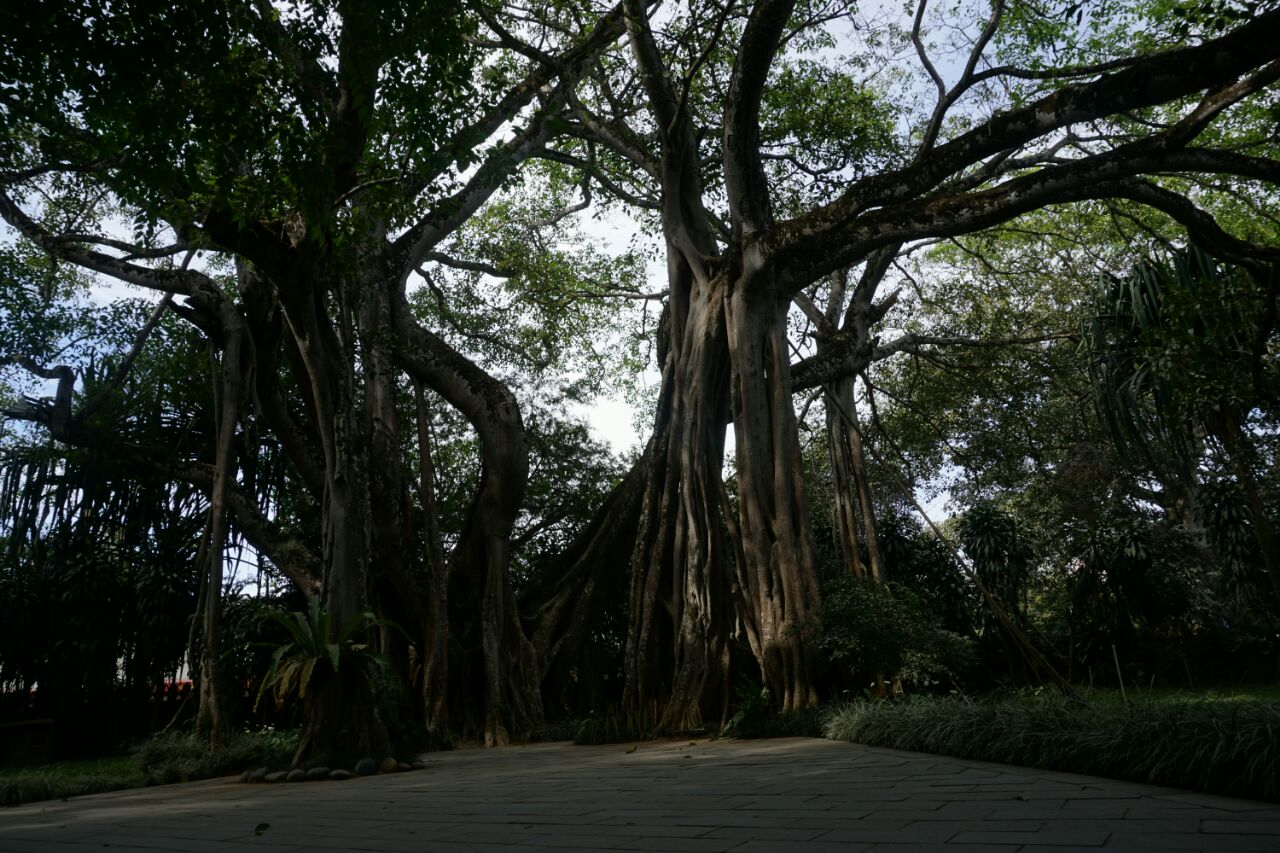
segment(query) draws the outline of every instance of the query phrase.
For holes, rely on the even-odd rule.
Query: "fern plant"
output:
[[[331,639],[331,616],[316,596],[309,596],[305,612],[294,611],[289,613],[268,612],[267,616],[284,627],[293,639],[275,649],[270,667],[260,686],[255,705],[256,710],[263,696],[271,692],[279,709],[295,691],[300,699],[304,699],[313,682],[338,673],[345,667],[355,666],[368,677],[374,672],[385,672],[389,666],[388,658],[371,650],[367,643],[357,642],[356,638],[369,627],[390,623],[375,618],[371,612],[358,613]]]

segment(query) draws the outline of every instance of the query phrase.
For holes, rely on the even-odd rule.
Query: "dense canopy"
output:
[[[640,734],[720,725],[731,717],[747,684],[789,713],[861,685],[1068,681],[1120,647],[1133,662],[1158,638],[1178,637],[1188,656],[1253,647],[1280,619],[1276,433],[1280,222],[1276,215],[1280,8],[1265,0],[864,4],[786,0],[471,2],[41,2],[14,9],[0,39],[0,372],[0,625],[0,684],[43,694],[163,681],[189,656],[199,685],[199,724],[216,742],[245,719],[242,684],[301,701],[299,760],[336,751],[382,750],[408,730],[498,744],[532,735],[549,718],[611,715]],[[633,401],[644,433],[625,459],[590,434],[582,414],[610,394]],[[247,618],[246,564],[256,567],[255,598],[277,621]],[[250,650],[274,635],[274,663]]]

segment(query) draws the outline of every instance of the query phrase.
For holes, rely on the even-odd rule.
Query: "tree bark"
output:
[[[517,401],[509,389],[414,321],[401,289],[392,298],[392,326],[400,342],[395,354],[401,366],[432,388],[463,414],[475,429],[479,440],[482,462],[479,485],[458,542],[448,561],[449,638],[457,658],[449,663],[450,718],[480,732],[487,746],[506,744],[513,735],[524,736],[543,718],[535,651],[522,629],[509,574],[510,536],[524,496],[528,475],[528,445]],[[479,695],[482,705],[476,708],[468,699]]]
[[[846,385],[851,386],[852,380],[841,380],[834,385],[824,389],[826,398],[825,425],[827,435],[828,455],[832,476],[832,519],[833,537],[842,560],[855,577],[864,578],[869,575],[868,565],[862,561],[857,534],[858,524],[858,510],[852,449],[847,429],[837,408],[846,398]]]
[[[677,252],[669,249],[673,288],[667,319],[671,331],[655,425],[653,450],[656,461],[645,484],[634,552],[625,669],[624,707],[646,728],[670,732],[724,721],[729,697],[729,635],[734,624],[733,557],[721,511],[725,427],[728,417],[728,361],[721,281],[694,276]]]
[[[644,452],[569,547],[540,568],[534,579],[522,592],[519,602],[541,670],[541,692],[547,711],[596,710],[619,698],[599,682],[605,674],[592,670],[588,642],[609,602],[626,598],[629,562],[618,557],[631,551],[636,540],[645,485],[651,474],[657,437],[651,438]]]
[[[739,494],[738,506],[744,563],[740,570],[749,617],[755,621],[755,630],[747,632],[765,683],[777,707],[784,712],[810,707],[817,702],[812,655],[807,636],[817,623],[819,599],[807,497],[801,471],[801,454],[792,402],[786,320],[790,299],[778,297],[771,288],[744,276],[734,283],[725,302],[732,365],[733,409]]]
[[[370,562],[373,540],[370,495],[370,435],[355,389],[357,305],[352,304],[350,296],[369,289],[360,280],[313,280],[301,277],[280,290],[285,317],[306,371],[311,403],[323,454],[324,474],[321,505],[323,578],[321,589],[333,632],[340,632],[369,610]],[[323,688],[308,692],[304,702],[304,728],[294,762],[331,752],[386,751],[390,746],[388,732],[376,709],[368,673],[345,667],[338,677],[326,680]],[[338,329],[325,308],[331,296],[337,303]]]
[[[886,580],[878,539],[873,502],[856,411],[853,377],[845,377],[823,387],[826,398],[826,430],[833,475],[834,504],[833,509],[834,535],[842,555],[856,577],[870,577],[879,582]],[[867,563],[862,563],[857,532],[860,523],[867,552]]]
[[[390,742],[377,710],[369,681],[369,672],[347,665],[337,674],[329,674],[309,689],[303,708],[303,727],[292,763],[295,768],[310,758],[323,757],[364,757],[386,753],[390,747]]]
[[[228,493],[235,469],[235,431],[239,421],[245,339],[244,324],[236,311],[229,307],[223,313],[225,343],[217,379],[215,398],[218,402],[214,475],[211,493],[207,577],[203,602],[203,640],[197,728],[207,733],[211,746],[216,749],[225,744],[232,726],[221,670],[220,624],[225,546],[228,533]]]
[[[447,700],[449,637],[446,567],[439,527],[435,488],[435,476],[430,414],[422,382],[414,378],[419,466],[419,487],[423,516],[423,534],[426,571],[426,585],[421,622],[419,654],[422,668],[422,697],[427,731],[435,737],[442,738],[448,730],[448,705]]]

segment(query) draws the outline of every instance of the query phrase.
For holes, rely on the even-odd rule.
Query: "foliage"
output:
[[[1218,591],[1238,612],[1271,610],[1272,600],[1267,585],[1258,542],[1253,530],[1253,520],[1248,510],[1242,488],[1234,479],[1219,477],[1203,483],[1199,493],[1199,507],[1204,525],[1206,538],[1216,558],[1218,573]]]
[[[972,663],[971,643],[963,637],[943,629],[939,620],[926,610],[919,597],[901,585],[845,576],[836,579],[824,589],[820,631],[816,640],[817,646],[830,661],[855,678],[854,683],[870,683],[872,679],[897,677],[914,686],[924,688],[961,679]]]
[[[177,17],[170,5],[144,0],[126,5],[54,3],[17,10],[0,38],[0,79],[10,81],[0,146],[9,222],[64,261],[110,270],[163,291],[198,280],[200,295],[173,306],[124,387],[111,381],[145,305],[115,303],[100,324],[79,300],[88,283],[22,241],[0,253],[0,352],[74,367],[88,448],[70,455],[51,442],[6,445],[0,511],[0,680],[53,692],[123,680],[138,686],[175,668],[194,601],[213,417],[208,356],[239,340],[224,318],[244,317],[255,363],[235,441],[233,542],[256,510],[270,531],[255,547],[305,557],[313,575],[365,602],[364,571],[330,570],[331,536],[368,543],[376,510],[406,514],[371,559],[411,582],[374,585],[372,607],[420,630],[384,589],[412,587],[424,569],[417,509],[438,505],[424,527],[453,547],[493,496],[475,491],[477,478],[510,486],[512,508],[485,543],[505,560],[502,609],[584,525],[621,470],[570,414],[605,389],[637,385],[619,344],[652,344],[650,302],[642,246],[613,257],[566,217],[605,196],[656,235],[656,211],[709,209],[710,244],[679,263],[719,272],[751,258],[732,182],[747,174],[779,223],[840,196],[848,203],[802,220],[832,238],[828,244],[766,240],[789,271],[903,235],[899,288],[877,302],[907,334],[1032,343],[979,349],[965,359],[922,345],[910,365],[874,370],[888,418],[875,423],[921,481],[944,481],[970,510],[957,527],[981,579],[1016,617],[1051,604],[1092,647],[1129,629],[1160,637],[1191,622],[1194,565],[1163,558],[1173,537],[1157,521],[1127,526],[1151,484],[1109,443],[1072,502],[1065,447],[1102,447],[1096,424],[1084,424],[1068,345],[1047,342],[1084,297],[1080,268],[1117,269],[1128,220],[1158,244],[1168,225],[1117,201],[1083,203],[1062,216],[1033,213],[983,237],[946,239],[1031,206],[1110,191],[1093,178],[1151,173],[1151,191],[1178,191],[1247,239],[1269,244],[1274,193],[1230,174],[1193,178],[1163,158],[1182,149],[1267,156],[1274,150],[1274,108],[1260,91],[1171,146],[1154,135],[1186,115],[1194,86],[1166,105],[1109,110],[1060,128],[1052,110],[1025,125],[1010,111],[1066,84],[1104,105],[1147,54],[1228,30],[1275,6],[1273,0],[1014,3],[982,38],[984,3],[923,6],[912,37],[892,8],[801,4],[778,25],[779,55],[760,54],[760,85],[737,86],[733,45],[753,45],[742,8],[692,3],[653,16],[655,63],[678,81],[680,121],[665,127],[625,50],[561,56],[598,18],[593,4],[448,6],[426,3],[203,4]],[[1141,417],[1167,410],[1163,428],[1197,452],[1203,406],[1248,409],[1239,420],[1260,435],[1276,431],[1249,411],[1259,389],[1275,388],[1273,349],[1244,346],[1273,307],[1247,278],[1202,268],[1180,292],[1161,283],[1160,340],[1142,338],[1142,299],[1109,303],[1108,357],[1160,363],[1161,383],[1123,379]],[[941,541],[889,518],[881,538],[894,588],[833,588],[823,640],[832,659],[853,675],[889,671],[921,684],[956,675],[974,625],[973,594]],[[432,415],[437,477],[388,476],[386,493],[363,493],[363,463],[374,448],[399,476],[421,461],[400,358],[416,348],[379,326],[400,307],[373,304],[413,276],[427,283],[410,297],[423,337],[471,363],[444,388],[492,379],[473,402]],[[370,650],[312,603],[282,623],[294,640],[277,650],[258,695],[304,696],[341,664],[372,672]],[[1223,554],[1224,623],[1251,610],[1257,563],[1225,491],[1212,499],[1206,539]],[[517,404],[507,440],[523,450],[508,472],[481,454],[476,410],[510,389]],[[585,656],[575,671],[620,670],[625,598],[611,590]],[[260,634],[249,604],[228,606],[232,678],[264,668],[249,646]],[[124,442],[190,485],[169,487],[137,472],[113,472],[98,441]],[[746,137],[719,123],[726,105],[755,88]],[[450,626],[469,629],[487,615],[462,610],[481,597],[450,594]],[[737,135],[755,159],[716,175],[726,141]],[[49,411],[21,400],[38,382],[0,386],[0,406]],[[355,516],[330,516],[336,482],[353,483]],[[670,144],[688,119],[692,143],[679,170]],[[265,283],[259,294],[226,276],[232,261]],[[452,659],[482,645],[466,630],[452,631]],[[1068,585],[1038,600],[1037,567]],[[667,286],[668,322],[684,313],[677,281]],[[1191,376],[1197,393],[1179,398],[1168,377]],[[665,235],[688,234],[688,222],[665,221]],[[893,348],[870,331],[865,352]],[[1093,63],[1126,70],[1094,80]],[[382,245],[389,233],[417,247]],[[525,492],[524,441],[533,469]],[[378,687],[394,705],[399,684]],[[659,186],[676,173],[687,186]]]
[[[1015,616],[1023,611],[1023,598],[1031,567],[1032,551],[1015,517],[990,501],[982,501],[973,506],[958,520],[957,527],[960,540],[966,554],[972,562],[979,579],[995,599]]]
[[[1093,531],[1071,577],[1071,614],[1076,653],[1082,661],[1100,660],[1109,655],[1108,644],[1114,644],[1126,651],[1133,651],[1139,636],[1165,639],[1194,629],[1196,589],[1204,585],[1194,566],[1195,544],[1188,535],[1140,513],[1126,514],[1114,512],[1107,527]]]
[[[1081,350],[1088,356],[1096,404],[1114,440],[1122,451],[1141,455],[1154,468],[1174,466],[1181,476],[1190,477],[1199,457],[1195,427],[1198,423],[1210,434],[1218,432],[1217,421],[1229,413],[1248,413],[1264,388],[1276,388],[1280,364],[1267,349],[1263,335],[1270,297],[1262,285],[1242,269],[1222,265],[1195,246],[1142,260],[1123,276],[1108,276],[1099,281],[1094,309],[1081,325]]]
[[[986,699],[918,697],[897,701],[857,701],[829,708],[823,733],[831,739],[1194,789],[1221,794],[1280,801],[1280,704],[1275,701],[1221,701],[1177,695],[1123,703],[1117,695],[1093,694],[1082,701],[1044,692],[1005,694]]]
[[[228,684],[247,684],[258,681],[270,668],[273,653],[289,635],[271,614],[284,614],[295,608],[306,608],[306,596],[287,587],[280,594],[251,596],[242,594],[224,596],[220,630],[220,648],[222,673]]]
[[[318,596],[308,596],[306,610],[286,614],[267,610],[266,616],[284,627],[293,639],[274,650],[270,668],[261,683],[255,707],[268,692],[272,693],[277,707],[283,707],[287,699],[295,692],[300,700],[305,700],[308,689],[326,677],[339,674],[344,666],[356,668],[372,679],[372,673],[385,671],[389,665],[385,657],[373,651],[367,643],[356,641],[372,627],[387,623],[368,612],[354,615],[335,635],[332,631],[331,616],[322,605]]]
[[[141,743],[133,754],[133,762],[149,784],[164,784],[208,778],[239,772],[254,766],[284,766],[289,764],[298,739],[297,731],[263,730],[233,732],[221,747],[211,747],[207,740],[192,732],[173,732],[157,735]]]
[[[918,597],[930,614],[939,620],[945,630],[965,636],[974,634],[974,591],[956,561],[951,549],[931,531],[924,529],[918,521],[904,512],[901,507],[892,504],[881,509],[877,519],[877,534],[889,580],[905,588]]]
[[[33,768],[0,768],[0,803],[8,807],[43,800],[66,799],[70,797],[139,787],[147,783],[147,776],[138,768],[130,757],[124,756],[106,759],[60,762]]]
[[[593,717],[583,721],[577,726],[573,736],[574,745],[599,745],[637,740],[648,735],[648,731],[631,725],[619,714],[606,714],[598,717]]]
[[[561,719],[545,722],[534,729],[529,740],[533,742],[556,742],[573,741],[582,725],[582,719]]]
[[[756,683],[747,680],[735,690],[736,711],[720,731],[720,736],[749,739],[779,737],[818,737],[821,732],[821,713],[818,708],[809,708],[787,713],[776,713],[767,690]]]
[[[322,194],[327,124],[307,86],[293,86],[295,69],[332,62],[340,40],[344,45],[344,67],[355,57],[365,63],[382,51],[386,81],[374,103],[357,104],[367,120],[393,136],[380,151],[386,168],[423,169],[441,138],[457,131],[459,106],[470,95],[471,53],[462,38],[472,27],[456,9],[409,3],[375,4],[343,12],[359,21],[359,34],[350,42],[340,38],[340,16],[326,5],[270,11],[274,18],[264,23],[242,7],[203,3],[176,17],[170,4],[146,0],[131,4],[126,13],[107,6],[94,15],[71,4],[14,10],[0,50],[0,75],[14,83],[24,107],[0,150],[6,164],[22,156],[32,137],[38,138],[39,155],[54,160],[91,160],[129,165],[110,178],[114,192],[145,210],[134,224],[140,232],[155,228],[156,218],[191,222],[200,203],[229,206],[241,219],[278,217],[287,207],[313,213]],[[291,48],[280,56],[261,35],[263,27],[278,29]]]
[[[138,734],[85,720],[86,709],[97,709],[127,695],[140,696],[177,672],[188,642],[188,620],[196,605],[196,578],[193,569],[201,521],[202,498],[192,488],[126,471],[107,454],[91,451],[66,451],[50,445],[9,445],[0,457],[0,536],[7,535],[0,544],[0,684],[21,691],[37,685],[40,711],[68,724],[67,748],[90,753],[116,748],[121,737]],[[94,719],[101,724],[101,711],[94,710]]]

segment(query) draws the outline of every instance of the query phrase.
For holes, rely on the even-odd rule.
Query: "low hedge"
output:
[[[961,697],[918,697],[894,701],[860,700],[829,707],[823,719],[823,736],[836,740],[1186,788],[1212,793],[1280,802],[1280,702],[1198,700],[1190,697],[1124,701],[1106,696],[1074,698],[1048,692],[1016,694],[973,700]]]

